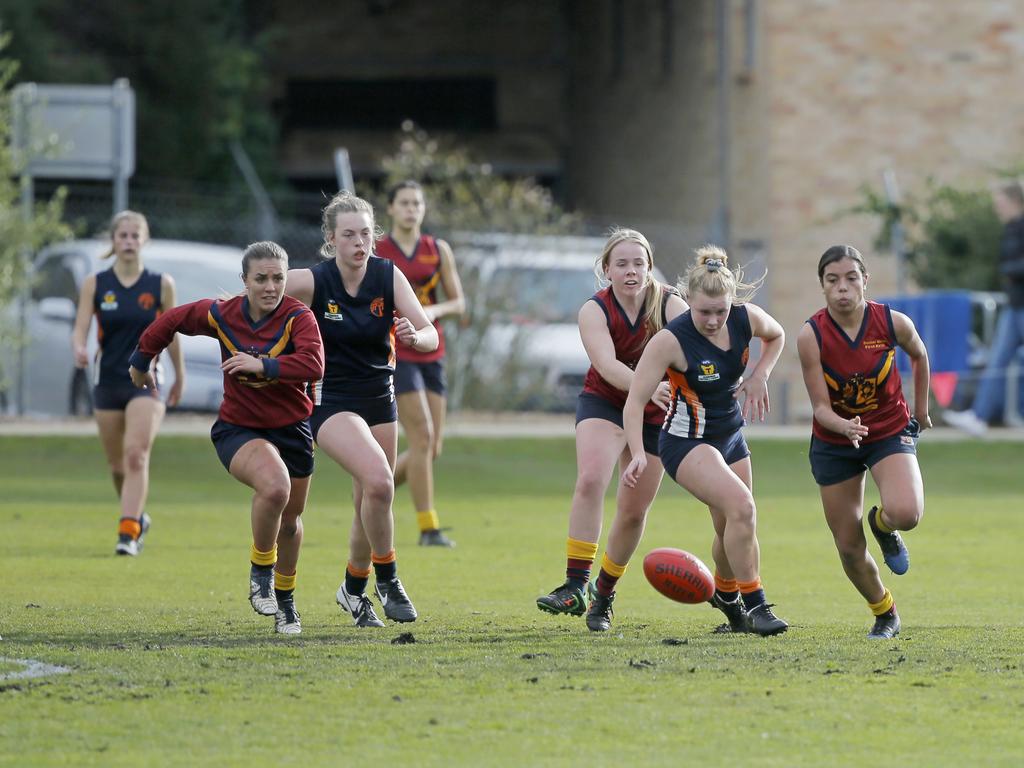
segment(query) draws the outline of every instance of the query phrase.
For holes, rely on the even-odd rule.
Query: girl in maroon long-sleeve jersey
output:
[[[308,307],[285,294],[288,265],[287,253],[274,242],[257,242],[245,249],[242,261],[244,294],[224,300],[206,299],[174,308],[153,322],[143,334],[129,364],[132,381],[138,387],[154,387],[150,365],[153,358],[172,341],[175,333],[210,336],[220,341],[225,397],[211,434],[219,459],[235,478],[254,489],[251,515],[253,542],[251,550],[250,602],[257,614],[275,616],[276,632],[295,635],[302,631],[294,600],[297,564],[302,538],[301,519],[313,470],[313,445],[308,419],[313,406],[306,392],[306,381],[321,379],[325,363],[318,325]]]

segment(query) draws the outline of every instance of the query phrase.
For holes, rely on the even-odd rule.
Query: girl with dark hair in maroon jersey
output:
[[[813,409],[813,430],[809,454],[812,472],[820,490],[825,515],[846,574],[876,617],[869,638],[890,639],[900,631],[900,622],[891,593],[884,586],[866,544],[863,527],[865,473],[869,470],[881,496],[881,504],[867,511],[868,524],[881,549],[886,565],[899,576],[909,569],[909,554],[899,532],[915,528],[924,513],[924,490],[915,447],[920,430],[930,428],[928,353],[912,321],[906,315],[864,298],[868,275],[861,253],[849,245],[829,247],[819,260],[818,275],[827,305],[808,320],[798,336],[798,348],[805,383]],[[895,364],[896,347],[903,349],[911,360],[914,398],[913,416],[904,397],[901,378]]]
[[[308,420],[313,405],[305,390],[307,382],[323,376],[324,354],[318,326],[309,308],[285,294],[288,264],[287,252],[273,242],[257,242],[245,249],[242,262],[245,294],[224,300],[206,299],[176,307],[155,320],[142,335],[128,369],[134,386],[153,388],[155,384],[150,368],[153,358],[170,343],[176,333],[211,336],[220,342],[226,394],[210,435],[220,459],[231,475],[254,490],[251,513],[253,540],[251,549],[250,602],[257,614],[275,616],[275,632],[295,635],[302,631],[294,600],[297,564],[302,540],[301,514],[304,508],[313,467],[313,441]]]

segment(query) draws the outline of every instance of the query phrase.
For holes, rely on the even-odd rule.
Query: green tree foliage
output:
[[[894,225],[902,224],[905,234],[905,252],[912,277],[921,288],[952,288],[982,290],[1001,290],[997,267],[1001,226],[993,207],[988,189],[961,188],[929,182],[922,196],[912,197],[900,205],[891,204],[879,191],[866,187],[862,190],[863,201],[850,212],[870,214],[878,218],[880,226],[874,245],[879,250],[889,250]]]
[[[70,237],[70,230],[62,221],[65,194],[61,189],[49,199],[37,202],[30,218],[26,218],[22,206],[17,161],[12,152],[12,130],[11,87],[19,65],[5,55],[10,35],[0,35],[0,343],[9,344],[12,340],[15,329],[6,308],[11,305],[25,285],[27,277],[27,254],[33,253],[47,243]],[[4,371],[0,368],[0,389],[3,389]]]
[[[579,216],[567,212],[556,203],[548,190],[531,178],[505,178],[495,173],[488,164],[475,161],[464,149],[450,147],[431,137],[411,121],[405,121],[402,125],[397,152],[383,159],[382,167],[386,175],[385,189],[403,180],[412,179],[422,183],[428,204],[428,217],[431,228],[446,232],[466,231],[541,234],[568,234],[580,231],[582,224]],[[386,200],[376,200],[378,210],[384,210]]]
[[[122,2],[118,0],[91,0],[87,3],[73,3],[66,0],[0,0],[0,24],[14,35],[10,54],[23,64],[19,79],[44,83],[109,84],[120,76],[129,78],[137,96],[137,176],[144,179],[230,181],[237,177],[228,146],[233,139],[242,142],[264,179],[273,177],[276,128],[265,102],[267,83],[261,58],[268,38],[250,31],[248,21],[261,4],[234,0],[178,0],[174,3]]]

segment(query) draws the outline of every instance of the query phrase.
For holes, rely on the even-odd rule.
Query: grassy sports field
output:
[[[350,517],[348,480],[328,460],[321,461],[311,494],[297,596],[304,632],[298,639],[273,635],[272,620],[254,615],[247,602],[248,493],[222,470],[207,439],[164,436],[155,445],[149,510],[155,522],[139,559],[114,558],[114,498],[96,438],[0,438],[0,531],[5,545],[0,612],[0,765],[619,765],[1021,765],[1024,759],[1024,627],[1019,590],[1024,514],[1020,443],[921,443],[928,502],[923,525],[908,537],[913,566],[905,577],[887,576],[905,625],[896,641],[866,641],[871,616],[842,573],[807,469],[805,442],[752,442],[764,581],[778,613],[793,627],[775,639],[711,634],[721,617],[709,607],[675,605],[646,585],[638,559],[655,546],[680,546],[711,562],[708,512],[666,481],[635,562],[620,584],[612,632],[589,634],[581,618],[555,617],[537,612],[533,600],[563,579],[566,516],[574,479],[574,449],[571,440],[449,440],[438,470],[439,509],[460,546],[452,551],[418,549],[407,490],[400,489],[396,502],[400,575],[422,616],[415,624],[357,631],[334,604]],[[33,678],[14,677],[29,659],[69,669]]]

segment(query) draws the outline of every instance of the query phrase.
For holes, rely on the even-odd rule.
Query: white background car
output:
[[[108,268],[113,262],[99,258],[110,249],[106,240],[77,240],[52,246],[40,252],[34,262],[31,297],[26,309],[27,342],[24,351],[24,412],[32,416],[83,415],[91,411],[92,372],[75,369],[71,347],[71,338],[80,287],[86,275]],[[175,279],[178,304],[241,292],[241,249],[210,244],[166,240],[151,240],[141,251],[146,269],[169,274]],[[179,336],[186,364],[186,386],[179,408],[215,412],[222,401],[223,390],[219,344],[213,338]],[[9,381],[6,393],[7,411],[15,409],[18,389],[18,350],[4,349],[3,369]],[[173,380],[173,369],[165,353],[161,358],[164,370],[165,389]],[[89,332],[90,360],[95,356],[96,327],[93,321]],[[17,307],[11,315],[16,327]]]
[[[506,236],[475,237],[455,247],[456,262],[466,291],[468,319],[458,328],[451,329],[448,355],[452,403],[457,406],[498,410],[505,408],[557,410],[573,410],[590,363],[578,331],[578,311],[600,287],[593,268],[604,247],[604,237]],[[655,268],[655,277],[664,282],[664,276]]]

